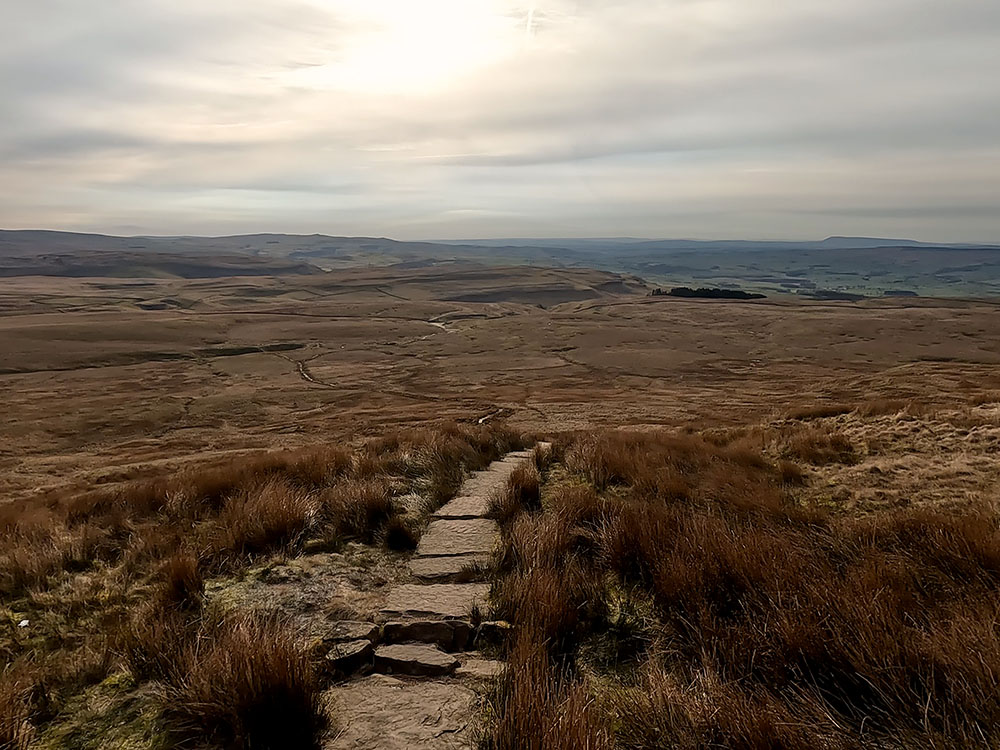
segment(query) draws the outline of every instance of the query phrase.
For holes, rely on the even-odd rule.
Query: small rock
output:
[[[363,639],[333,644],[324,659],[325,670],[331,674],[338,675],[349,674],[356,671],[364,665],[371,662],[374,649],[373,642]]]
[[[28,627],[30,623],[28,619],[23,619],[18,623],[18,627],[21,628],[26,628]]]
[[[456,670],[455,675],[456,677],[480,680],[491,680],[500,676],[503,672],[505,668],[505,664],[501,661],[478,658],[466,658],[461,660],[460,666]]]
[[[452,673],[460,663],[454,657],[443,652],[435,646],[418,644],[398,644],[383,646],[376,650],[374,660],[376,672],[422,676],[442,676]]]
[[[513,632],[513,625],[505,621],[487,621],[480,624],[476,637],[476,643],[499,645],[505,642]]]

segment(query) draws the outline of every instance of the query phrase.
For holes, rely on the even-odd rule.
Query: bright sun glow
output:
[[[521,4],[520,8],[495,0],[367,0],[363,3],[344,0],[316,1],[347,24],[344,36],[332,41],[330,58],[310,67],[298,69],[290,75],[295,84],[306,87],[380,94],[429,92],[441,89],[461,77],[513,55],[526,41],[533,4]]]

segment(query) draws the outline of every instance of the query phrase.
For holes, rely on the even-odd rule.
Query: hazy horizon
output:
[[[812,243],[836,239],[877,240],[949,244],[1000,247],[1000,241],[965,242],[948,240],[936,241],[915,237],[889,237],[881,236],[833,234],[822,237],[783,237],[767,238],[747,236],[720,237],[716,236],[698,237],[689,236],[683,237],[664,236],[660,237],[567,235],[551,236],[485,236],[425,237],[403,238],[385,234],[349,235],[328,231],[306,232],[285,232],[275,231],[237,232],[222,234],[118,234],[97,230],[90,231],[53,229],[46,227],[0,227],[0,232],[50,232],[139,239],[169,239],[192,238],[218,239],[232,237],[269,235],[295,237],[325,236],[333,238],[364,239],[384,239],[392,241],[417,243],[496,242],[504,241],[521,242],[536,240],[550,242],[562,240],[573,241],[640,242],[691,242],[708,243],[739,242]]]
[[[887,0],[881,3],[780,0],[765,7],[728,0],[677,0],[660,4],[629,0],[426,0],[261,0],[255,3],[140,0],[125,6],[109,1],[44,0],[7,9],[0,39],[0,225],[138,236],[218,236],[261,232],[391,237],[401,239],[650,237],[773,240],[858,236],[988,244],[1000,240],[1000,77],[1000,5],[971,0]]]

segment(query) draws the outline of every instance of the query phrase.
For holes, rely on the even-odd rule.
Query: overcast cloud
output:
[[[989,0],[664,0],[538,0],[534,3],[499,0],[86,0],[0,0],[0,225],[124,233],[207,234],[270,231],[381,235],[410,238],[494,236],[606,236],[790,238],[853,234],[1000,242],[1000,3]]]

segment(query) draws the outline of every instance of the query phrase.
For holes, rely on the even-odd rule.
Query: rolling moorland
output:
[[[1000,743],[1000,542],[996,503],[1000,489],[1000,302],[982,291],[934,297],[930,288],[989,290],[1000,250],[896,247],[882,256],[931,259],[892,273],[924,297],[883,297],[881,280],[834,287],[828,275],[811,278],[822,289],[871,291],[863,300],[817,300],[779,282],[760,282],[765,300],[649,297],[655,286],[753,284],[722,263],[713,277],[643,273],[643,263],[674,263],[643,248],[597,264],[593,247],[564,248],[473,245],[383,248],[382,241],[281,237],[142,240],[5,233],[0,241],[0,382],[2,386],[0,536],[0,747],[430,748],[987,747]],[[769,270],[794,248],[722,248],[712,251]],[[797,248],[813,259],[878,255],[866,248]],[[415,588],[432,602],[399,604]]]

